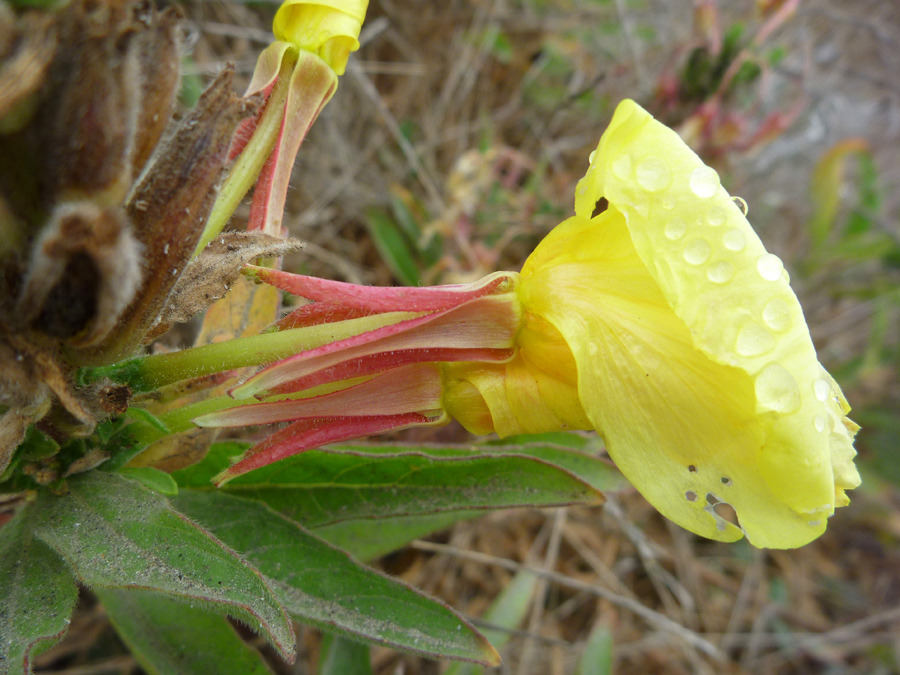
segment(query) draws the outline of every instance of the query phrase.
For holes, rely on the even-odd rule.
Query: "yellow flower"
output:
[[[294,44],[301,49],[317,55],[330,65],[338,76],[344,73],[350,53],[359,48],[358,38],[368,5],[368,0],[286,0],[276,14],[273,24],[273,30],[277,40]]]
[[[311,300],[278,326],[311,346],[264,369],[231,393],[239,400],[194,420],[204,426],[232,426],[279,421],[296,422],[257,446],[221,476],[221,480],[316,445],[407,426],[443,424],[452,416],[474,433],[507,435],[567,429],[595,429],[604,439],[611,456],[626,477],[661,513],[685,528],[714,540],[735,541],[745,534],[756,547],[789,548],[803,545],[822,533],[834,508],[849,503],[844,491],[859,485],[852,439],[858,427],[845,416],[850,409],[837,384],[819,364],[802,311],[780,260],[767,252],[739,208],[720,185],[718,177],[677,136],[630,100],[620,104],[576,190],[575,215],[555,228],[533,252],[520,273],[498,273],[470,286],[379,290],[253,267],[249,275]],[[739,527],[724,517],[723,504],[733,507]]]
[[[849,408],[836,382],[820,367],[801,309],[780,260],[766,251],[744,216],[719,183],[719,178],[676,135],[632,101],[623,101],[601,139],[586,176],[577,184],[576,215],[554,229],[525,263],[517,290],[525,315],[516,357],[506,365],[446,364],[447,411],[476,432],[486,433],[489,420],[500,435],[560,428],[594,428],[601,434],[615,463],[640,492],[665,516],[694,532],[721,541],[737,541],[744,531],[754,546],[780,548],[800,546],[820,535],[835,507],[849,503],[844,491],[859,485],[852,439],[858,427],[845,417]],[[739,518],[740,529],[721,517],[714,506],[729,503]],[[601,197],[608,201],[606,211],[591,217]]]

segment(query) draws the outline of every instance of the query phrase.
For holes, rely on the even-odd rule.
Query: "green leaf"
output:
[[[453,511],[443,513],[408,516],[377,520],[349,520],[314,529],[315,534],[331,544],[348,552],[359,560],[371,560],[396,550],[413,540],[447,528],[460,521],[479,517],[483,514],[478,511]]]
[[[527,456],[549,463],[567,471],[600,492],[621,490],[629,483],[611,462],[566,446],[542,442],[512,445],[506,443],[505,438],[503,444],[491,446],[492,451],[500,453],[511,453]]]
[[[520,570],[498,596],[487,610],[481,620],[502,630],[490,629],[484,630],[485,636],[496,649],[500,650],[506,643],[510,636],[510,631],[518,626],[524,619],[538,580],[537,576],[526,570]],[[446,671],[445,675],[476,675],[484,672],[481,668],[477,668],[470,665],[454,664]]]
[[[243,642],[226,619],[199,608],[157,594],[135,589],[95,589],[115,629],[143,669],[153,675],[200,675],[213,672],[219,675],[270,675],[271,671],[266,665],[259,652]]]
[[[210,534],[173,509],[165,497],[121,476],[95,471],[68,479],[69,493],[63,497],[42,491],[36,500],[34,517],[35,535],[55,549],[72,567],[78,580],[89,586],[104,588],[142,588],[200,603],[208,609],[232,616],[247,623],[263,634],[285,659],[293,659],[293,634],[291,624],[284,611],[257,571]]]
[[[148,411],[137,407],[129,407],[125,415],[139,422],[144,422],[163,434],[169,434],[171,431],[164,422]]]
[[[30,504],[18,512],[0,531],[0,672],[30,672],[31,657],[53,644],[66,632],[77,597],[77,588],[73,576],[65,563],[44,543],[33,538],[30,522],[34,507]]]
[[[850,157],[868,152],[868,144],[864,139],[852,138],[840,142],[831,147],[818,162],[811,176],[810,197],[813,208],[813,214],[807,225],[813,245],[817,248],[824,244],[834,229],[841,202],[841,197],[847,161]]]
[[[169,474],[157,469],[150,467],[122,467],[117,473],[136,480],[147,487],[168,496],[173,496],[178,494],[178,487],[174,478]]]
[[[592,631],[585,646],[584,651],[578,665],[576,675],[611,675],[613,671],[613,643],[612,634],[609,628],[602,624],[597,624]]]
[[[397,224],[385,213],[378,209],[369,209],[365,215],[365,221],[374,245],[387,266],[401,283],[408,286],[417,286],[421,284],[421,279],[410,246]]]
[[[238,477],[221,489],[227,492],[260,500],[292,519],[312,529],[351,519],[387,518],[450,511],[505,508],[521,506],[552,506],[601,502],[604,496],[583,477],[577,477],[569,471],[538,457],[539,451],[480,447],[440,447],[347,445],[306,452]],[[222,457],[215,457],[176,473],[181,486],[209,487],[210,468],[222,464]],[[598,460],[580,454],[572,460],[585,464],[579,470],[590,474],[588,467],[597,466],[599,474],[608,475],[610,468]],[[545,452],[561,460],[573,451],[555,448]]]
[[[486,640],[455,612],[415,590],[353,561],[348,554],[332,547],[263,504],[225,494],[221,490],[211,493],[183,490],[174,501],[189,516],[202,523],[226,543],[241,551],[267,578],[273,590],[290,613],[299,619],[319,627],[432,657],[468,660],[495,665],[499,659]]]
[[[344,638],[325,633],[323,637],[318,670],[319,675],[372,675],[370,651],[368,646],[348,640]]]
[[[34,426],[28,427],[23,440],[12,452],[12,457],[5,468],[0,461],[0,484],[12,477],[18,467],[25,462],[36,461],[51,457],[59,452],[60,448],[59,444]],[[13,484],[4,486],[5,490],[17,491],[17,486]]]

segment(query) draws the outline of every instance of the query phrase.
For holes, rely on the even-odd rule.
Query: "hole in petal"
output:
[[[601,197],[597,202],[592,213],[591,218],[597,217],[598,216],[607,210],[609,203],[605,197]]]
[[[729,477],[725,476],[724,475],[721,479],[722,484],[725,485],[732,485],[732,481]]]
[[[692,491],[689,491],[685,493],[685,495],[686,499],[690,502],[694,502],[696,501],[698,497],[696,493]]]
[[[740,527],[739,521],[735,509],[730,504],[723,502],[719,502],[713,506],[714,512],[721,518],[731,524]]]
[[[693,464],[688,466],[688,471],[692,473],[696,473],[697,471],[697,467]]]
[[[710,505],[714,506],[722,502],[713,494],[709,492],[706,496],[707,501]]]

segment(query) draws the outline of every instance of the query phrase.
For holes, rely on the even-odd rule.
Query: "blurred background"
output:
[[[725,546],[700,539],[667,522],[630,488],[611,495],[606,507],[501,512],[465,522],[376,562],[377,566],[444,600],[487,631],[505,658],[498,672],[520,675],[683,674],[900,673],[900,285],[900,4],[893,0],[372,0],[358,51],[335,96],[301,147],[285,220],[292,235],[308,242],[305,252],[286,261],[286,269],[355,283],[420,285],[474,280],[495,269],[517,269],[544,234],[573,212],[573,190],[618,101],[631,97],[672,127],[721,175],[724,187],[749,204],[749,217],[768,249],[782,257],[804,309],[821,360],[841,384],[862,429],[856,443],[863,482],[820,540],[798,551],[759,551],[744,542]],[[231,60],[246,80],[270,35],[276,2],[201,1],[183,3],[188,19],[182,103],[190,107],[209,78]],[[65,641],[38,661],[38,672],[139,672],[95,607],[86,602]],[[461,674],[481,671],[376,649],[372,661],[375,675]],[[315,673],[319,635],[302,627],[300,656],[292,668],[272,660],[280,673]],[[468,434],[453,427],[408,432],[397,438],[419,442],[467,442]],[[572,442],[603,447],[591,437]]]

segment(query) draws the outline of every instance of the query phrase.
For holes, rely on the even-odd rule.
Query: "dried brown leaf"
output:
[[[185,322],[223,297],[238,277],[243,266],[258,257],[278,257],[304,249],[304,244],[296,240],[286,240],[257,232],[231,232],[220,236],[209,244],[187,267],[170,295],[161,318],[161,323]]]

